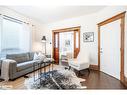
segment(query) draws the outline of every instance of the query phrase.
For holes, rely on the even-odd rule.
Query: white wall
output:
[[[96,22],[97,22],[95,18],[94,19],[95,15],[94,13],[93,15],[83,16],[78,18],[74,18],[61,21],[58,22],[45,25],[44,30],[46,33],[43,35],[46,35],[49,39],[51,42],[52,34],[52,30],[64,28],[70,27],[81,26],[81,38],[80,36],[81,44],[81,52],[88,53],[89,53],[91,59],[91,63],[92,61],[94,65],[94,62],[96,65],[97,61],[97,52],[96,54],[97,50],[97,39],[95,39],[95,41],[90,43],[84,43],[83,40],[83,34],[84,32],[96,32]],[[95,37],[97,38],[97,34],[95,33]]]
[[[98,56],[97,51],[98,51],[97,32],[97,23],[98,23],[115,15],[121,12],[125,11],[125,7],[120,7],[122,6],[117,7],[113,7],[109,6],[111,7],[107,7],[101,11],[93,14],[83,16],[75,18],[68,19],[61,21],[59,21],[57,22],[44,25],[44,32],[46,32],[42,35],[46,35],[46,36],[51,42],[52,34],[52,30],[64,28],[77,26],[81,26],[81,38],[80,36],[81,44],[81,52],[84,52],[84,54],[88,54],[90,58],[91,62],[91,64],[98,64]],[[84,43],[83,40],[83,33],[86,32],[94,32],[95,37],[94,42]]]

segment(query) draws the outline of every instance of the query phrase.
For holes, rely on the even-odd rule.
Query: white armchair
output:
[[[69,66],[77,70],[78,72],[79,70],[79,74],[81,70],[88,69],[89,73],[90,72],[89,67],[90,63],[89,65],[89,55],[79,53],[78,57],[76,59],[72,59],[68,60]]]

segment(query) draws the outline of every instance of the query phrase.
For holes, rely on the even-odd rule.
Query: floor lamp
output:
[[[41,40],[42,40],[42,44],[43,42],[45,46],[45,56],[46,54],[46,36],[43,36]]]

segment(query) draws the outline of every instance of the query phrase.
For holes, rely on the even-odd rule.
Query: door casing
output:
[[[59,33],[63,32],[74,31],[74,57],[75,59],[78,55],[80,51],[80,27],[82,26],[78,26],[76,27],[65,28],[63,29],[52,30],[52,51],[53,49],[52,54],[54,59],[54,43],[55,39],[54,36],[55,38],[55,33]],[[78,36],[78,42],[79,40],[78,44],[79,48],[77,50],[75,42],[76,40],[75,41],[76,36],[75,35],[77,31],[79,35]]]
[[[125,32],[124,34],[125,30],[125,13],[127,12],[123,12],[119,14],[108,19],[97,24],[98,26],[98,69],[100,72],[100,57],[101,59],[100,54],[100,40],[101,42],[100,35],[100,31],[101,33],[100,27],[107,24],[120,19],[121,21],[121,25],[120,23],[121,32],[120,30],[121,35],[120,42],[121,42],[120,51],[120,60],[121,58],[120,66],[121,64],[120,69],[120,78],[121,82],[124,82],[125,81],[124,72],[124,42],[125,38],[124,40]]]

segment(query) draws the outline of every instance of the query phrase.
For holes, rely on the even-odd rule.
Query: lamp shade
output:
[[[43,41],[41,42],[46,42],[46,36],[43,36],[41,40]]]

